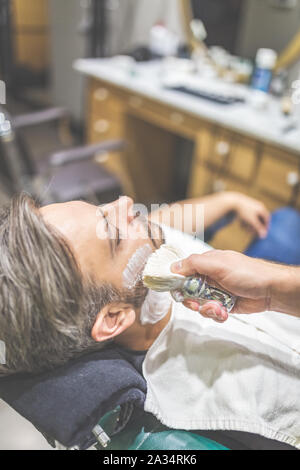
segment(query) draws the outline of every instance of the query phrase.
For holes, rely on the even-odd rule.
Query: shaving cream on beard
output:
[[[133,289],[141,279],[142,273],[148,259],[153,252],[149,244],[146,244],[138,249],[129,260],[125,269],[123,273],[123,284],[125,288],[129,289]]]
[[[165,317],[169,310],[172,300],[169,292],[157,292],[149,290],[141,309],[140,317],[140,321],[143,326],[147,324],[153,324],[157,323]],[[149,244],[146,244],[137,250],[130,259],[123,273],[123,283],[125,288],[130,289],[134,289],[136,285],[142,278],[142,273],[148,259],[153,252]]]
[[[140,320],[142,325],[158,323],[160,321],[166,316],[170,308],[172,300],[169,292],[157,292],[150,290],[149,291],[141,309]]]

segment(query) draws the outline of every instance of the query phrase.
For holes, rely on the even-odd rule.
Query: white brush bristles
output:
[[[182,250],[176,247],[168,245],[162,245],[161,248],[151,255],[146,264],[142,277],[144,285],[150,289],[160,292],[170,291],[180,287],[185,277],[174,273],[171,270],[172,264],[184,258],[185,254]]]

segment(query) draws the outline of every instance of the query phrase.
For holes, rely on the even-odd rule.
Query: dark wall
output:
[[[205,25],[208,33],[208,36],[206,42],[209,46],[216,45],[221,46],[233,53],[235,53],[238,39],[239,25],[242,14],[242,8],[243,0],[192,0],[194,12],[194,16],[201,19]]]

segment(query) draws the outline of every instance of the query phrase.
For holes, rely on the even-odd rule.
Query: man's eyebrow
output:
[[[110,249],[111,257],[113,258],[114,253],[111,235],[110,232],[110,228],[108,220],[103,210],[99,207],[99,211],[101,214],[106,225],[106,227],[109,237],[108,237]]]

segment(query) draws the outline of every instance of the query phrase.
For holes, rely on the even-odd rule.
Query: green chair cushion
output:
[[[195,431],[175,430],[162,425],[153,415],[143,412],[135,412],[125,429],[112,438],[106,450],[229,450],[220,444],[201,435],[201,432]],[[118,418],[118,408],[112,412],[107,414],[99,423],[108,435],[111,436],[110,432],[112,431]]]

